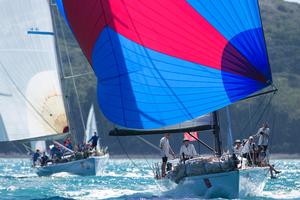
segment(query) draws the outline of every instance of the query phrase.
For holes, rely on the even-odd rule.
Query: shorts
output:
[[[164,156],[166,157],[162,157],[162,162],[165,162],[166,163],[168,159],[168,157]]]
[[[261,152],[263,150],[265,152],[266,152],[268,145],[260,145],[258,146],[260,150]]]

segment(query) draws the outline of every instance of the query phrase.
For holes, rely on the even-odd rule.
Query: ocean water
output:
[[[30,166],[31,162],[27,159],[0,159],[0,199],[6,200],[11,199],[89,199],[93,200],[100,199],[201,199],[201,198],[189,193],[183,191],[177,192],[163,192],[154,180],[151,165],[158,160],[133,159],[132,161],[127,159],[111,159],[108,164],[102,176],[97,176],[83,177],[71,175],[63,173],[48,177],[38,177]],[[255,194],[251,197],[246,197],[243,199],[300,199],[300,160],[273,160],[273,164],[283,172],[275,179],[268,179],[267,183],[262,194]]]

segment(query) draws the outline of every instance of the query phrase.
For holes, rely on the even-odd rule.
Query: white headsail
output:
[[[48,0],[0,0],[0,25],[1,29],[0,36],[0,141],[7,141],[20,140],[43,137],[63,133],[67,126],[67,119],[63,100],[58,71],[59,67],[57,62],[55,41],[51,16],[50,8]]]
[[[92,104],[89,111],[89,113],[86,126],[85,137],[85,142],[87,143],[90,138],[94,135],[94,132],[98,132],[97,129],[96,119],[95,116],[94,107]],[[96,148],[100,149],[99,146],[100,146],[98,142],[98,147]]]

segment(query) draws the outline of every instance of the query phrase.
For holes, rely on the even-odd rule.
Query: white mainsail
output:
[[[63,133],[67,126],[67,120],[60,83],[58,70],[59,68],[56,55],[55,41],[49,4],[49,0],[0,0],[0,25],[1,29],[0,36],[0,141],[7,141],[20,140],[43,137]]]
[[[85,141],[87,144],[89,140],[94,134],[94,132],[98,132],[97,129],[96,119],[95,116],[94,107],[92,104],[89,111],[89,113],[86,126],[85,137]],[[97,147],[99,149],[100,149],[100,145],[98,142]]]

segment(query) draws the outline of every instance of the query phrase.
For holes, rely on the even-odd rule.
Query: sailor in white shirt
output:
[[[171,147],[169,143],[169,139],[170,135],[171,134],[167,133],[164,135],[165,136],[161,138],[159,146],[161,150],[162,162],[161,171],[162,169],[162,176],[163,178],[166,174],[166,165],[168,158],[176,157],[175,156],[175,154]]]
[[[255,146],[254,139],[251,135],[244,145],[241,151],[242,156],[245,158],[247,158],[249,164],[252,165],[253,162],[251,161],[254,161],[254,156]]]
[[[269,138],[270,134],[270,130],[267,123],[265,122],[262,126],[258,131],[256,135],[254,136],[259,138],[258,141],[258,145],[259,151],[260,153],[263,149],[263,152],[266,152],[268,145]]]
[[[185,161],[186,160],[190,159],[197,156],[198,155],[193,144],[190,144],[188,139],[184,138],[183,141],[183,143],[180,149],[180,154],[181,160]]]

